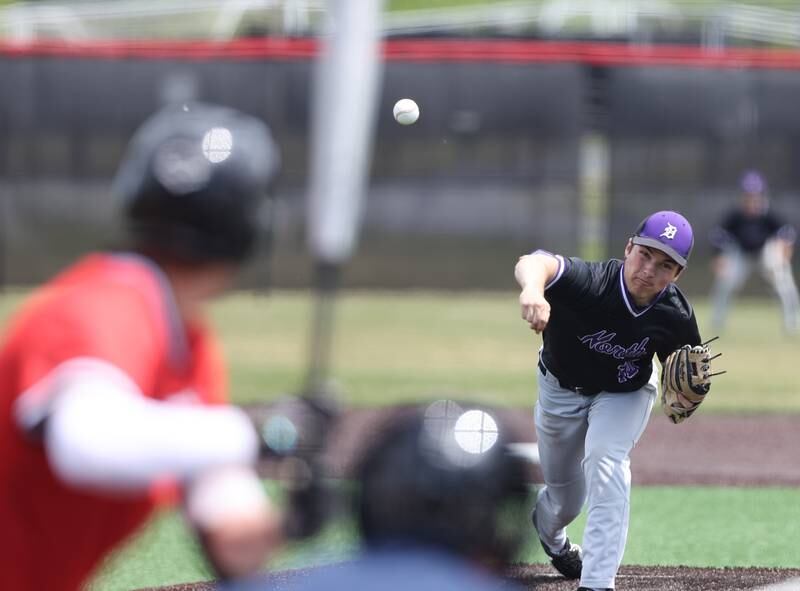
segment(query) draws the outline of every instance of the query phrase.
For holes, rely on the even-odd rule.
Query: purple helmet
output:
[[[742,191],[746,193],[765,193],[767,188],[766,182],[762,174],[755,170],[747,170],[742,176],[740,180],[740,186]]]
[[[659,211],[648,216],[640,224],[632,238],[632,243],[657,249],[667,254],[682,267],[686,267],[694,242],[692,227],[686,218],[674,211]]]

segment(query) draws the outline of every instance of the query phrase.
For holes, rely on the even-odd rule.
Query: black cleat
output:
[[[567,539],[564,548],[558,553],[552,553],[542,544],[546,553],[551,559],[551,563],[556,570],[568,579],[580,579],[582,570],[582,550],[579,545],[570,543],[569,539]]]
[[[582,570],[582,550],[580,546],[576,544],[571,544],[567,537],[564,547],[558,553],[554,553],[540,540],[540,542],[546,554],[551,559],[551,563],[555,569],[567,579],[580,579]],[[534,527],[538,531],[536,527],[535,509],[531,516]]]

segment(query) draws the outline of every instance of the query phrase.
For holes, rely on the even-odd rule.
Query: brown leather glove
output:
[[[679,423],[692,415],[704,400],[711,386],[711,377],[719,374],[713,374],[711,368],[711,360],[719,356],[712,357],[708,345],[704,344],[695,346],[685,345],[670,354],[663,363],[661,379],[661,405],[664,412],[673,423]]]

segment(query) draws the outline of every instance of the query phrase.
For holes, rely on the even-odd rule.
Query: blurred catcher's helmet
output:
[[[367,544],[375,545],[401,543],[432,545],[496,566],[507,564],[517,552],[528,530],[529,476],[526,461],[508,451],[507,444],[512,442],[507,427],[497,423],[483,411],[469,410],[453,421],[421,412],[405,416],[381,431],[380,437],[364,455],[357,469],[358,491],[355,498],[355,509],[362,536]],[[461,431],[467,436],[460,439],[458,423],[465,417],[478,412],[472,425],[490,423],[497,427],[484,433],[479,429]]]
[[[220,261],[241,262],[251,253],[264,224],[262,209],[279,166],[278,150],[266,125],[258,119],[230,108],[200,103],[191,104],[167,107],[149,118],[138,130],[131,141],[114,182],[113,192],[122,199],[126,224],[136,247],[147,249],[179,261],[193,263]]]

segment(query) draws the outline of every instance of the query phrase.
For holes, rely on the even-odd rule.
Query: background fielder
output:
[[[555,567],[568,578],[580,578],[581,589],[613,589],[627,538],[630,489],[629,453],[645,429],[657,391],[657,374],[651,360],[655,354],[663,361],[678,347],[701,343],[693,309],[674,283],[686,265],[694,242],[691,224],[677,212],[661,211],[647,217],[626,244],[623,260],[588,262],[540,251],[519,258],[514,274],[521,288],[520,301],[522,317],[537,332],[544,332],[538,365],[539,396],[535,411],[536,431],[545,486],[540,490],[532,518],[542,544]],[[568,539],[566,528],[578,515],[587,501],[587,519],[582,548]]]
[[[796,334],[800,329],[800,299],[792,270],[791,263],[796,235],[795,228],[769,207],[766,182],[761,174],[755,171],[747,171],[740,180],[741,196],[737,206],[725,214],[719,224],[711,230],[710,239],[716,255],[712,262],[715,280],[712,292],[712,324],[715,330],[721,331],[724,327],[731,299],[734,293],[743,286],[754,267],[758,267],[766,280],[778,296],[782,307],[784,330],[790,334]]]

